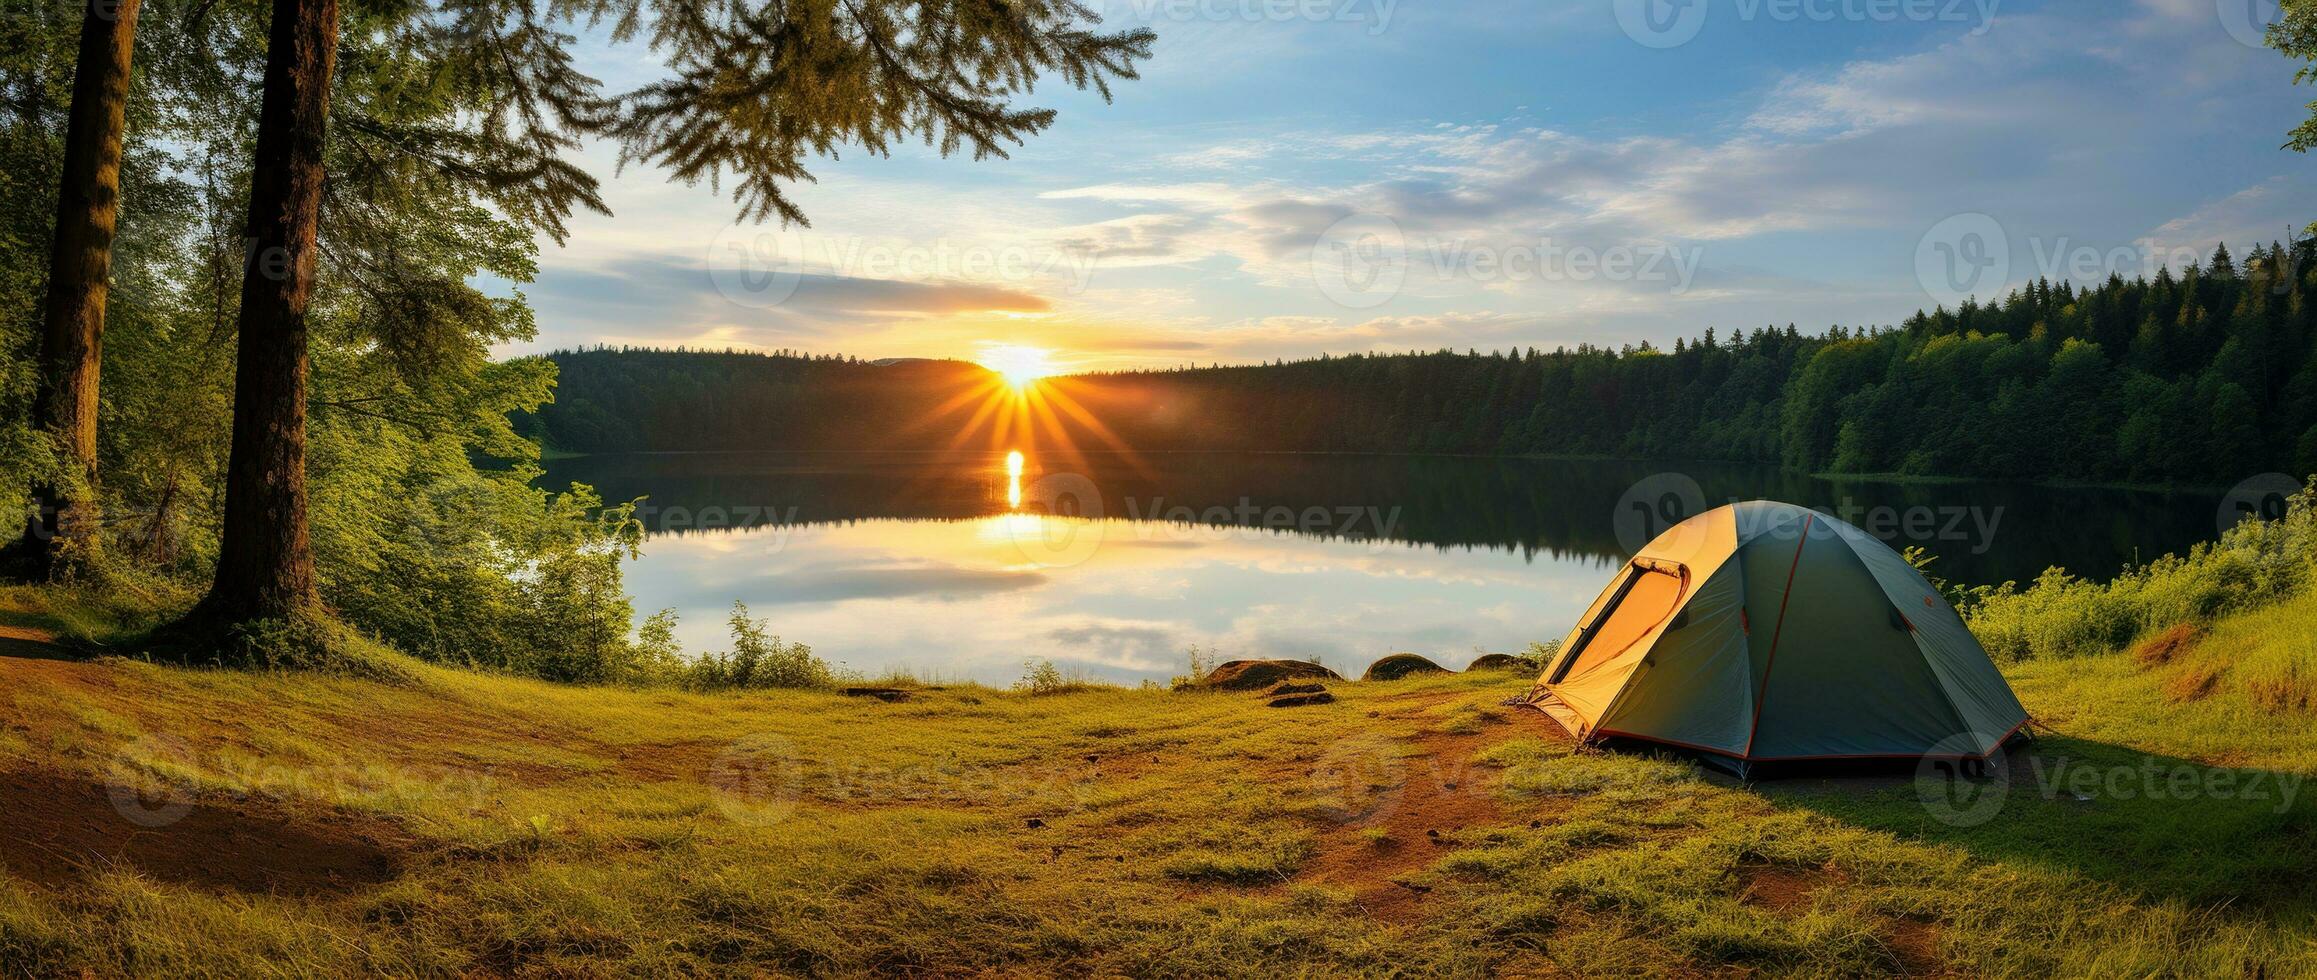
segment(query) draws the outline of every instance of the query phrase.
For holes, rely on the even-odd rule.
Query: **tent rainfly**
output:
[[[1951,605],[1893,549],[1850,524],[1798,506],[1753,500],[1713,510],[1673,526],[1622,567],[1581,619],[1526,699],[1581,740],[1633,739],[1690,749],[1743,774],[1763,763],[1811,760],[1944,757],[1982,761],[2023,730],[2029,718],[2011,689]]]

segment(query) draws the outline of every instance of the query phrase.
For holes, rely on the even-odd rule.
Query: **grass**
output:
[[[1679,759],[1573,751],[1542,717],[1496,704],[1528,684],[1519,674],[1426,675],[1389,683],[1329,682],[1338,704],[1274,711],[1252,696],[1093,687],[1031,669],[1017,690],[947,683],[894,704],[822,691],[694,692],[563,686],[395,661],[400,681],[0,657],[0,781],[11,816],[0,879],[0,973],[462,973],[1607,974],[2317,975],[2317,807],[2299,781],[2317,773],[2313,709],[2317,596],[2305,595],[2192,630],[2162,630],[2123,650],[2006,664],[2013,686],[2050,732],[2008,766],[1993,808],[1953,821],[1953,785],[1889,774],[1740,784]],[[145,627],[132,608],[44,590],[0,590],[0,624],[101,641]],[[60,814],[123,843],[122,857],[59,873],[23,874],[27,822]],[[142,785],[207,808],[181,823],[144,830],[103,801],[100,784]],[[317,877],[284,856],[384,855],[386,874]],[[92,790],[93,810],[60,810],[53,784],[20,780],[26,772]],[[206,867],[277,865],[285,877],[256,889]]]
[[[2159,975],[2308,973],[2317,868],[2309,804],[2246,799],[2046,796],[2030,767],[1988,823],[1956,828],[1929,818],[1906,778],[1735,784],[1677,760],[1569,751],[1542,720],[1493,707],[1526,681],[1499,673],[1332,685],[1338,705],[1279,712],[1240,696],[1099,688],[1046,694],[954,686],[891,704],[818,692],[700,694],[565,687],[410,664],[411,682],[179,669],[136,663],[0,660],[0,748],[10,758],[96,782],[128,772],[172,780],[288,827],[361,826],[394,842],[393,877],[295,896],[230,889],[122,865],[40,885],[0,881],[0,959],[14,972],[937,972],[1477,974],[1498,971],[1687,975],[1739,969],[1808,976],[1909,971]],[[2303,603],[2269,620],[2229,620],[2193,649],[2153,668],[2126,653],[2014,668],[2022,698],[2060,730],[2030,760],[2050,766],[2311,775],[2317,764],[2308,716],[2264,702],[2260,680],[2317,611]],[[1462,847],[1426,847],[1422,825],[1399,828],[1370,816],[1426,751],[1483,774],[1470,791],[1495,794],[1496,819],[1449,830]],[[1417,854],[1393,887],[1429,889],[1417,915],[1387,922],[1327,867],[1343,855]],[[2168,670],[2225,652],[2236,663],[2204,698],[2177,703],[2162,693]]]

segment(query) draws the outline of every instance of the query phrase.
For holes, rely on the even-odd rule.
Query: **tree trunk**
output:
[[[307,314],[317,263],[316,237],[324,177],[324,141],[338,23],[337,0],[274,0],[251,191],[247,250],[239,316],[234,415],[220,553],[213,587],[193,616],[227,623],[287,617],[317,603],[314,567],[308,536],[306,470],[306,397],[309,372]]]
[[[94,559],[97,550],[96,437],[101,346],[118,204],[124,121],[139,0],[88,0],[83,20],[67,132],[38,359],[39,375],[33,409],[34,426],[55,438],[72,473],[64,485],[34,487],[35,510],[18,545],[30,576],[45,578]]]

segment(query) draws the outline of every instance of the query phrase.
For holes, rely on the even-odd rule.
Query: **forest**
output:
[[[940,155],[1000,156],[1053,123],[1055,111],[1016,103],[1038,75],[1105,95],[1149,53],[1150,30],[1092,30],[1074,2],[923,10],[882,2],[764,10],[672,0],[390,3],[326,0],[115,0],[80,4],[13,4],[0,21],[0,509],[16,525],[0,535],[0,580],[53,584],[137,622],[135,646],[157,657],[206,663],[362,669],[376,649],[567,679],[600,678],[630,647],[631,610],[618,571],[642,533],[628,510],[582,487],[538,488],[540,449],[510,424],[553,397],[554,364],[541,358],[493,359],[494,346],[536,335],[526,296],[542,244],[562,245],[575,212],[609,213],[597,176],[575,159],[586,140],[679,182],[717,181],[739,220],[804,223],[789,190],[838,145],[880,155],[895,141],[929,139]],[[570,53],[580,32],[634,43],[633,88],[614,88],[580,70]]]
[[[1773,463],[1801,471],[2201,485],[2228,484],[2262,471],[2317,472],[2317,338],[2308,304],[2317,291],[2317,241],[2256,245],[2239,261],[2222,245],[2205,266],[2083,286],[2038,280],[1996,301],[1917,313],[1895,327],[1837,328],[1806,335],[1791,325],[1678,340],[1673,345],[1326,356],[1289,362],[1110,373],[1045,380],[1046,396],[1082,405],[1109,433],[1093,432],[1068,411],[1049,414],[1074,445],[1139,449],[1578,455]],[[602,348],[549,354],[559,379],[556,399],[522,425],[555,448],[571,452],[983,445],[991,436],[954,411],[943,424],[894,425],[892,419],[927,419],[977,381],[972,366],[953,362],[881,364],[834,356]]]

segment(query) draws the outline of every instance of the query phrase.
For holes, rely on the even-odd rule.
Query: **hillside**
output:
[[[2220,622],[2209,637],[2160,651],[2029,662],[2011,671],[2024,702],[2057,732],[2014,761],[2002,809],[1974,827],[1940,822],[1903,777],[1736,784],[1678,761],[1578,753],[1543,718],[1495,706],[1529,682],[1518,674],[1445,675],[1390,683],[1331,683],[1339,703],[1278,711],[1242,695],[1108,689],[1041,695],[967,687],[917,689],[899,704],[811,691],[710,695],[542,684],[411,664],[408,684],[42,659],[45,617],[18,608],[0,657],[1,959],[12,973],[684,972],[1317,973],[1942,973],[2285,976],[2305,973],[2317,929],[2317,806],[2295,794],[2317,765],[2306,705],[2265,701],[2262,664],[2292,664],[2317,619],[2315,598]],[[108,795],[107,782],[144,783],[143,796]]]

